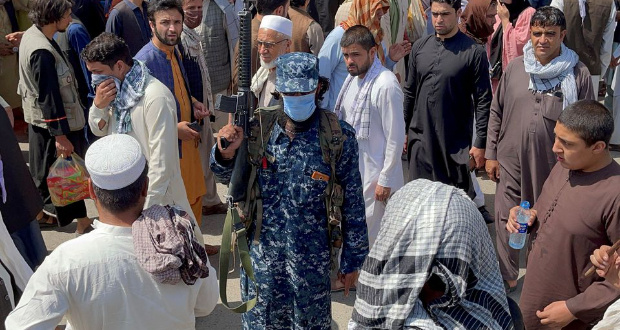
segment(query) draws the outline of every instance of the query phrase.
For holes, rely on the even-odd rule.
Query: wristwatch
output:
[[[19,51],[19,47],[13,47],[12,49],[13,53],[17,53]]]

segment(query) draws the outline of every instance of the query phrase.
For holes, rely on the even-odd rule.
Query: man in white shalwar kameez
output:
[[[93,74],[93,83],[96,87],[94,101],[89,113],[88,123],[93,133],[98,136],[113,134],[127,134],[138,140],[149,165],[148,175],[149,181],[145,208],[155,205],[177,205],[196,220],[189,203],[180,170],[176,107],[174,97],[168,88],[149,74],[145,64],[131,58],[128,47],[121,39],[110,33],[104,33],[91,41],[85,48],[82,55],[87,67]],[[199,227],[195,226],[196,236],[202,244],[203,240]]]
[[[378,234],[387,201],[390,195],[403,186],[404,181],[401,157],[405,136],[405,128],[403,114],[403,94],[396,76],[389,70],[382,66],[376,55],[376,43],[369,29],[361,25],[349,28],[344,34],[340,43],[349,75],[343,85],[337,100],[335,110],[338,115],[355,128],[359,147],[360,172],[362,176],[369,241],[371,248]]]

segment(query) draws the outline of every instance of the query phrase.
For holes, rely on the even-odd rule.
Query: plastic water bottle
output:
[[[519,209],[517,213],[517,219],[516,219],[519,224],[519,228],[517,233],[511,233],[509,237],[509,246],[515,249],[522,249],[525,244],[527,234],[528,222],[530,218],[531,211],[530,210],[530,203],[527,201],[522,201]]]

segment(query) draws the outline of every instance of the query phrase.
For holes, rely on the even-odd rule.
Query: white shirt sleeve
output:
[[[145,207],[151,206],[157,204],[164,204],[164,197],[170,185],[171,177],[173,173],[172,169],[178,167],[178,165],[172,165],[171,162],[179,162],[176,105],[170,91],[162,88],[162,93],[151,100],[145,101],[145,114],[144,123],[147,129],[148,135],[149,161],[148,175],[149,181],[148,194]]]
[[[397,175],[394,171],[402,171],[402,167],[396,165],[400,164],[403,147],[405,140],[405,125],[403,117],[403,112],[404,96],[399,84],[394,74],[390,72],[390,79],[394,81],[387,83],[383,83],[378,77],[376,82],[385,87],[379,89],[379,104],[383,105],[381,118],[382,124],[383,134],[386,140],[386,146],[384,164],[379,175],[378,184],[384,187],[394,188],[396,183],[391,181],[397,178],[402,178],[402,175]]]
[[[613,39],[616,26],[615,18],[617,9],[614,1],[612,1],[611,12],[604,31],[603,38],[603,42],[601,45],[600,53],[601,67],[601,75],[604,75],[610,63],[612,52]],[[596,85],[595,88],[599,88]]]
[[[554,7],[562,11],[563,13],[563,9],[564,1],[562,0],[552,0],[550,6]]]
[[[103,136],[107,135],[110,117],[110,111],[109,107],[105,108],[106,109],[101,109],[97,107],[93,104],[89,110],[88,123],[94,135],[99,136]],[[106,124],[99,130],[99,124],[102,119]]]
[[[32,276],[17,306],[8,316],[5,322],[5,329],[31,329],[35,330],[39,329],[44,330],[54,329],[62,319],[69,307],[68,299],[63,290],[64,286],[61,282],[64,277],[49,272],[48,266],[57,264],[52,260],[53,256],[51,254]]]

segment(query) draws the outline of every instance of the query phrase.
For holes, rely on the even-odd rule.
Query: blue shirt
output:
[[[151,29],[148,23],[147,12],[147,2],[145,1],[141,4],[141,9],[128,0],[124,0],[115,6],[110,12],[105,31],[110,32],[124,39],[130,49],[132,56],[134,56],[141,48],[143,46],[150,41],[152,34]],[[122,4],[126,5],[133,13],[135,18],[135,22],[130,22],[126,21],[126,17],[120,11],[118,6]],[[136,24],[140,32],[134,30]]]

